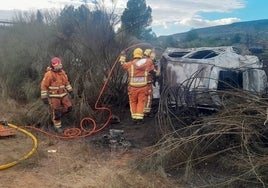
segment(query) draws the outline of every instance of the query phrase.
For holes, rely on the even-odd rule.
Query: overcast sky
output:
[[[163,35],[167,35],[189,31],[189,29],[206,27],[218,25],[229,24],[235,22],[256,20],[263,19],[268,19],[267,9],[268,5],[268,0],[146,0],[147,5],[152,8],[153,23],[152,26],[153,30],[158,36]],[[0,19],[10,19],[11,17],[10,11],[15,9],[20,10],[24,10],[56,8],[62,8],[66,5],[71,5],[78,6],[85,1],[82,0],[0,0],[1,4],[0,9]],[[122,12],[125,7],[128,0],[113,0],[119,13]],[[112,0],[99,0],[100,2],[104,2],[106,7],[110,7]],[[88,4],[92,4],[92,0],[87,0]]]

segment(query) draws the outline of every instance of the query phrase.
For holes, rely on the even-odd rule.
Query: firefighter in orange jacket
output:
[[[142,58],[143,56],[143,50],[140,48],[136,48],[133,52],[133,60],[128,62],[125,62],[125,54],[122,54],[119,61],[120,61],[123,69],[125,69],[128,73],[128,92],[130,108],[131,116],[133,121],[138,124],[142,124],[143,123],[144,113],[145,102],[148,95],[148,74],[150,74],[150,72],[154,70],[154,66],[152,60],[147,58]]]
[[[55,128],[58,133],[62,133],[63,131],[61,127],[61,117],[72,110],[72,103],[69,97],[74,98],[73,89],[64,70],[62,68],[62,63],[60,58],[56,57],[55,57],[51,59],[50,66],[48,67],[46,72],[41,83],[41,99],[43,100],[44,104],[50,104],[50,105],[52,112],[52,121]]]
[[[150,73],[149,75],[148,73],[147,89],[148,87],[148,95],[145,102],[144,112],[145,116],[150,116],[151,109],[153,98],[153,85],[155,81],[157,72],[156,66],[153,64],[154,66],[153,72],[152,70]],[[150,49],[146,49],[144,52],[144,57],[152,61],[153,62],[155,61],[155,53]]]

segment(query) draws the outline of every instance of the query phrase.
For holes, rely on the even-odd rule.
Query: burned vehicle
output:
[[[167,48],[162,55],[160,62],[160,81],[159,79],[161,97],[168,98],[169,105],[175,108],[184,106],[189,107],[203,109],[216,109],[222,105],[222,101],[219,95],[220,92],[228,90],[237,90],[251,92],[257,95],[262,95],[266,89],[267,76],[263,68],[263,64],[259,60],[257,56],[249,55],[241,55],[236,47],[229,46],[225,46],[223,47],[211,47],[189,48],[185,49],[177,48]]]

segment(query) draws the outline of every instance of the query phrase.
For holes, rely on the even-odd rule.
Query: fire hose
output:
[[[83,118],[80,122],[80,126],[81,130],[77,128],[72,128],[68,129],[64,132],[65,134],[64,136],[54,135],[54,137],[61,138],[82,138],[98,132],[104,129],[108,124],[111,118],[112,114],[111,110],[109,108],[103,107],[98,107],[98,104],[102,95],[105,90],[112,73],[120,57],[121,56],[118,56],[112,67],[104,84],[99,95],[97,100],[95,104],[95,109],[98,110],[105,110],[109,112],[109,116],[105,123],[99,128],[97,130],[96,125],[96,123],[92,118],[88,117]],[[22,157],[16,160],[6,164],[0,166],[0,170],[6,169],[11,167],[29,158],[37,149],[38,143],[37,139],[34,135],[22,128],[12,124],[8,123],[8,126],[17,130],[29,136],[33,141],[33,148],[26,154]],[[88,131],[83,128],[83,124],[88,121],[92,122],[93,126],[92,130]],[[139,43],[130,46],[124,50],[126,51],[136,46],[147,45],[152,46],[148,43]],[[29,128],[37,130],[38,129],[31,126],[25,126],[25,128]],[[82,130],[87,132],[88,133],[84,135],[80,135]],[[40,130],[40,132],[44,132],[42,131]]]
[[[33,146],[31,150],[23,156],[20,158],[11,162],[4,164],[0,166],[0,170],[3,170],[11,167],[27,159],[34,154],[37,149],[38,143],[37,138],[32,134],[26,130],[15,125],[8,123],[7,125],[12,128],[21,132],[25,134],[31,138],[33,142]]]
[[[96,101],[94,106],[96,111],[97,110],[102,111],[107,111],[109,115],[108,116],[107,120],[99,127],[98,128],[94,119],[90,117],[84,117],[80,122],[80,127],[78,128],[71,128],[65,129],[64,134],[65,135],[60,135],[50,134],[32,126],[26,126],[27,128],[34,129],[36,130],[52,137],[63,139],[67,139],[82,138],[86,137],[101,131],[102,130],[108,125],[112,117],[112,112],[110,108],[99,106],[99,103],[104,92],[105,91],[109,81],[116,66],[116,65],[119,61],[120,55],[122,54],[118,55],[111,68],[106,80],[105,81],[98,97]],[[132,48],[139,46],[149,46],[151,47],[152,45],[148,43],[138,43],[130,46],[124,49],[124,51],[127,51]],[[84,128],[86,123],[90,124],[91,123],[92,124],[92,128],[88,130],[88,129]]]

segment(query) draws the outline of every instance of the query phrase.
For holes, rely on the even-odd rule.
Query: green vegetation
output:
[[[50,61],[53,56],[59,56],[63,62],[63,66],[69,77],[75,92],[76,97],[74,103],[77,104],[75,110],[75,117],[82,117],[89,114],[94,115],[90,107],[94,105],[106,78],[117,57],[124,48],[132,44],[135,40],[131,41],[126,35],[117,35],[113,29],[117,21],[116,16],[97,6],[91,11],[87,6],[83,5],[77,8],[70,6],[66,7],[60,12],[43,12],[37,11],[36,13],[18,14],[14,25],[0,27],[0,63],[1,67],[0,72],[0,100],[14,100],[21,104],[25,104],[31,106],[27,115],[22,115],[26,118],[20,120],[22,124],[36,124],[41,120],[45,120],[49,121],[49,114],[45,113],[42,118],[36,111],[40,111],[43,107],[40,98],[40,86],[41,80]],[[114,70],[113,75],[103,95],[103,102],[109,101],[113,93],[114,105],[119,107],[127,103],[126,85],[122,71],[118,65]],[[87,105],[89,110],[84,110]]]
[[[121,18],[122,23],[121,30],[127,34],[130,35],[137,37],[139,39],[147,41],[152,41],[156,36],[152,31],[152,30],[150,26],[152,22],[152,15],[151,17],[152,10],[150,6],[147,7],[146,4],[145,0],[129,0],[127,3],[127,8],[125,9]]]
[[[17,123],[24,125],[49,124],[49,113],[40,100],[40,83],[51,58],[55,56],[61,57],[65,69],[69,77],[75,93],[74,106],[74,114],[70,118],[73,124],[78,124],[83,117],[90,116],[97,118],[97,122],[101,122],[103,115],[96,114],[92,108],[98,97],[111,69],[114,70],[100,102],[104,105],[108,104],[118,109],[125,107],[128,101],[127,96],[127,88],[125,73],[116,62],[121,50],[130,49],[127,53],[131,57],[131,50],[137,44],[148,42],[155,44],[160,50],[169,47],[183,47],[218,46],[235,45],[247,48],[261,47],[263,52],[257,54],[264,62],[268,62],[268,56],[267,29],[256,27],[260,30],[247,30],[245,26],[220,27],[207,28],[194,30],[185,33],[156,38],[150,26],[152,22],[152,9],[146,5],[145,0],[129,0],[121,18],[112,11],[106,10],[104,6],[98,4],[91,10],[85,4],[78,7],[68,6],[59,12],[35,12],[17,15],[14,26],[0,26],[0,101],[5,101],[5,105],[10,100],[25,106],[26,114],[15,114]],[[226,125],[233,126],[228,130],[235,131],[235,147],[240,149],[240,155],[235,155],[237,151],[232,148],[232,155],[228,156],[230,160],[238,159],[249,160],[246,166],[241,167],[233,165],[238,171],[242,169],[241,173],[246,173],[236,178],[248,181],[247,177],[256,171],[249,155],[242,156],[242,152],[256,152],[248,149],[255,140],[255,136],[259,136],[259,132],[254,132],[254,128],[246,130],[243,123],[248,122],[247,126],[254,127],[262,125],[266,113],[263,108],[266,104],[259,104],[258,115],[258,120],[255,125],[252,116],[247,116],[243,119],[245,109],[254,106],[255,98],[246,96],[239,107],[226,109],[235,114],[237,110],[241,113],[236,116],[242,119],[235,121],[235,117],[230,115],[226,116],[218,116],[210,121],[203,121],[199,119],[190,126],[178,127],[186,133],[182,135],[173,126],[180,126],[180,117],[169,117],[168,110],[164,110],[159,117],[160,131],[171,127],[168,134],[153,149],[154,154],[147,158],[147,163],[158,168],[170,169],[170,173],[186,166],[185,176],[189,177],[193,171],[192,167],[206,167],[199,165],[212,160],[213,166],[215,161],[213,157],[223,153],[219,148],[225,139],[221,134],[227,129]],[[262,173],[255,176],[253,181],[266,185],[268,181],[267,178],[260,181],[258,178],[263,174],[267,177],[262,171],[263,167],[259,165],[256,169]],[[221,117],[225,120],[231,117],[234,125],[228,122],[224,123],[218,121]],[[211,140],[215,145],[216,154],[211,151]],[[217,164],[224,165],[224,159],[219,160]],[[122,24],[119,30],[115,30],[121,20]],[[248,105],[248,98],[252,98],[252,105]],[[224,150],[230,151],[224,144]],[[16,107],[14,103],[10,104]],[[252,169],[247,167],[251,165]]]

